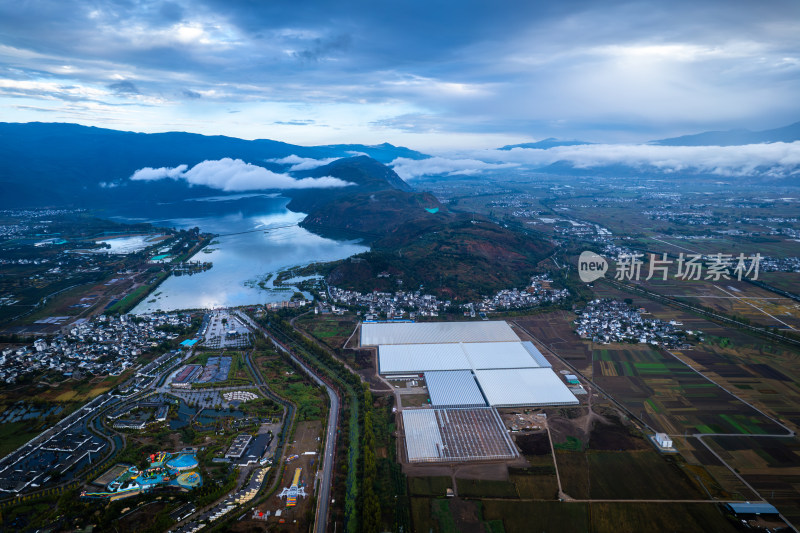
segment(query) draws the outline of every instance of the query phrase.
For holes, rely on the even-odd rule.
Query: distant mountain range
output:
[[[0,207],[58,206],[105,207],[113,208],[121,205],[152,204],[221,194],[219,190],[203,185],[188,185],[185,180],[165,179],[149,181],[133,181],[129,179],[136,171],[145,167],[159,168],[186,165],[190,168],[204,161],[226,158],[237,159],[297,178],[331,176],[359,185],[336,190],[327,188],[322,195],[316,189],[280,191],[292,199],[291,208],[308,213],[321,206],[321,201],[388,190],[410,192],[410,187],[386,165],[398,158],[422,160],[431,156],[414,150],[385,143],[376,145],[344,144],[317,146],[301,146],[268,139],[251,140],[177,132],[146,134],[60,123],[0,123]],[[730,145],[800,140],[800,122],[780,128],[762,131],[737,130],[703,133],[653,141],[649,144],[668,146]],[[553,174],[641,175],[642,169],[619,164],[577,170],[569,161],[559,161],[536,169]],[[593,144],[586,141],[548,138],[537,142],[506,145],[498,150],[507,151],[517,148],[546,150],[562,147]],[[296,167],[290,162],[276,162],[289,156],[318,160],[342,158],[327,165],[304,170],[322,162]]]
[[[277,165],[266,161],[294,155],[305,158],[321,159],[364,154],[384,164],[397,158],[424,159],[428,155],[386,143],[375,146],[356,144],[307,147],[270,140],[245,140],[222,136],[208,136],[180,132],[145,134],[59,123],[0,123],[0,207],[59,205],[93,206],[98,203],[128,203],[132,201],[159,201],[165,198],[178,199],[219,194],[218,190],[203,186],[189,186],[182,182],[168,179],[149,182],[134,182],[127,179],[136,171],[144,167],[174,167],[185,163],[190,167],[204,161],[225,158],[239,159],[277,171],[285,171],[290,165]]]
[[[651,141],[645,144],[668,146],[737,146],[742,145],[781,142],[791,143],[800,140],[800,121],[787,126],[761,131],[753,131],[745,129],[737,129],[722,131],[711,131]],[[540,149],[544,150],[557,147],[566,146],[591,145],[596,143],[578,140],[561,140],[554,138],[547,138],[538,142],[516,144],[504,146],[498,149],[506,151],[517,148]]]
[[[760,131],[752,131],[745,129],[738,129],[723,131],[712,131],[653,141],[649,144],[668,146],[731,146],[779,142],[785,142],[789,143],[800,140],[800,121],[790,125],[779,128]]]

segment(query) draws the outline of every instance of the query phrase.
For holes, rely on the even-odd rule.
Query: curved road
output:
[[[272,342],[275,347],[287,355],[307,373],[317,384],[326,388],[330,399],[330,408],[328,416],[327,433],[325,441],[325,448],[323,453],[321,478],[319,480],[319,487],[314,532],[323,533],[327,530],[328,515],[334,458],[335,436],[340,410],[340,400],[336,391],[324,381],[308,366],[263,328],[257,324],[248,316],[237,310],[236,314],[254,330],[259,332]]]

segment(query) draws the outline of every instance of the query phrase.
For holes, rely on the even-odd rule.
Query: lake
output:
[[[263,195],[244,195],[239,197],[184,201],[169,205],[159,205],[159,213],[172,213],[176,218],[139,218],[125,217],[126,220],[146,220],[158,226],[168,226],[180,229],[198,227],[204,232],[219,234],[213,243],[194,256],[193,260],[213,262],[213,268],[193,275],[171,276],[131,311],[135,314],[184,309],[228,307],[276,302],[290,299],[295,289],[281,290],[272,288],[272,279],[281,271],[315,262],[339,260],[369,249],[357,241],[338,241],[321,237],[296,225],[306,216],[286,210],[287,198]],[[265,285],[269,290],[261,289],[257,284],[271,274],[272,278]]]

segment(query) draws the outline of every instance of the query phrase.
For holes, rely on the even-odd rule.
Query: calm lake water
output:
[[[306,215],[286,210],[287,199],[263,196],[245,196],[237,199],[181,202],[168,211],[180,215],[193,214],[179,218],[147,218],[153,224],[180,228],[200,227],[201,231],[221,234],[214,243],[194,256],[193,260],[213,262],[211,270],[189,276],[171,276],[133,310],[133,314],[199,308],[213,308],[275,302],[289,299],[295,288],[287,291],[272,289],[272,280],[267,282],[268,290],[261,289],[257,283],[271,274],[273,278],[280,271],[314,262],[342,259],[367,250],[367,247],[355,241],[337,241],[321,237],[295,225]]]

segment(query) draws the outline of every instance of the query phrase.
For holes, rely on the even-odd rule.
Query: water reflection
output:
[[[354,241],[337,241],[317,236],[295,225],[306,215],[288,211],[285,207],[287,200],[282,198],[262,198],[262,214],[246,215],[239,211],[205,217],[193,217],[153,220],[154,224],[184,228],[199,227],[202,231],[220,234],[216,243],[194,256],[193,260],[210,261],[215,265],[210,270],[190,276],[171,276],[151,295],[140,303],[132,312],[139,314],[160,310],[167,311],[182,309],[235,306],[274,302],[288,299],[294,290],[284,291],[272,289],[271,279],[267,284],[268,291],[259,287],[257,283],[270,275],[291,267],[304,265],[314,262],[342,259],[369,249]],[[195,206],[203,207],[201,202],[192,202]],[[234,209],[236,203],[229,203]]]

